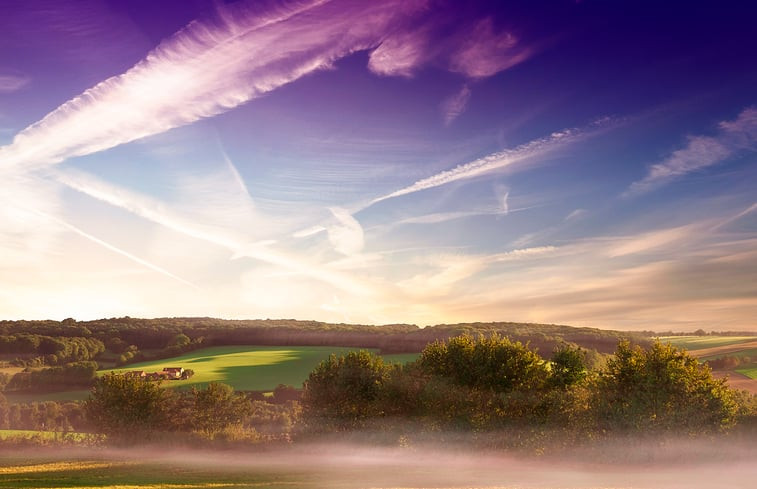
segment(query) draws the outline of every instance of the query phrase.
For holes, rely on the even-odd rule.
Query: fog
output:
[[[564,456],[507,453],[502,451],[473,450],[468,443],[431,441],[416,445],[408,443],[401,447],[376,446],[358,442],[321,441],[250,451],[148,448],[138,449],[72,449],[54,456],[61,460],[101,460],[127,463],[148,461],[152,463],[239,474],[260,472],[293,476],[303,482],[301,487],[324,488],[484,488],[585,489],[602,488],[707,489],[754,488],[757,480],[757,440],[752,439],[732,440],[666,440],[644,441],[620,440],[614,443],[593,444],[592,448],[566,449]],[[28,453],[27,462],[34,463],[35,459],[49,461],[52,453],[36,451]]]

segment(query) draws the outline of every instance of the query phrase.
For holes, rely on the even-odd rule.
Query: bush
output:
[[[495,333],[488,337],[480,336],[477,340],[468,335],[454,337],[445,342],[435,342],[427,346],[421,354],[420,363],[422,369],[431,375],[446,378],[460,385],[502,393],[518,390],[540,389],[544,386],[548,376],[548,372],[543,360],[534,352],[520,342],[512,342],[507,338],[501,337]]]
[[[366,419],[380,415],[377,402],[390,369],[383,362],[382,358],[367,351],[350,352],[345,356],[337,357],[333,355],[321,363],[309,376],[304,385],[302,400],[303,415],[310,423],[310,428],[317,430],[323,428],[338,430],[357,428],[361,426]]]
[[[641,432],[660,431],[683,431],[694,433],[719,431],[734,425],[739,407],[733,392],[726,385],[724,380],[713,379],[709,367],[701,364],[685,351],[656,342],[647,351],[638,346],[632,347],[628,341],[619,344],[614,358],[608,361],[606,369],[602,371],[594,386],[593,410],[600,427],[612,430],[632,430]]]

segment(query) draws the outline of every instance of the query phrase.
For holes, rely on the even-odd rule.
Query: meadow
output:
[[[686,349],[692,352],[697,350],[710,348],[736,345],[757,341],[757,337],[753,336],[716,336],[662,336],[657,338],[663,343],[669,343],[677,347]]]
[[[254,472],[227,471],[193,468],[188,465],[176,464],[172,465],[134,461],[121,461],[100,459],[40,460],[30,462],[25,459],[3,459],[0,463],[0,488],[63,488],[133,489],[185,489],[250,488],[263,489],[308,487],[283,474],[272,475]]]
[[[111,372],[122,372],[134,370],[159,371],[166,367],[181,367],[194,370],[195,374],[188,380],[168,382],[163,383],[169,387],[202,387],[211,382],[220,382],[228,384],[238,390],[257,391],[270,391],[280,384],[301,387],[311,371],[331,354],[343,355],[356,348],[322,347],[234,346],[220,346],[201,349],[176,357],[134,364],[118,368],[100,371],[101,375]],[[418,354],[394,354],[382,356],[386,362],[406,363],[417,358]]]

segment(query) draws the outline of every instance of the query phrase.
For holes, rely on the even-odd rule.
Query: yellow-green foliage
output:
[[[594,408],[600,425],[608,428],[628,429],[636,431],[686,431],[694,433],[719,430],[731,426],[735,421],[738,410],[736,399],[723,380],[714,379],[709,368],[701,364],[684,350],[656,341],[651,349],[645,350],[625,342],[620,343],[615,355],[598,377],[595,388]]]

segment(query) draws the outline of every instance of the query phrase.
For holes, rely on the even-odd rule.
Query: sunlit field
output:
[[[323,360],[327,359],[331,354],[342,355],[357,348],[320,347],[247,346],[223,346],[202,349],[177,357],[129,365],[115,369],[102,371],[102,375],[111,371],[120,372],[132,370],[159,371],[166,367],[176,366],[194,370],[195,374],[192,378],[182,381],[166,382],[165,386],[176,387],[203,386],[210,382],[222,382],[230,385],[239,390],[271,391],[279,384],[292,385],[299,388],[312,370]],[[385,362],[405,362],[414,360],[418,354],[384,355]]]
[[[737,372],[751,378],[752,379],[757,380],[757,367],[752,367],[750,368],[736,369],[736,373]]]
[[[255,488],[260,489],[285,487],[290,488],[309,487],[281,474],[273,476],[264,474],[214,471],[206,468],[200,469],[193,469],[185,465],[154,464],[135,461],[124,462],[103,460],[45,461],[30,463],[18,460],[3,460],[0,469],[0,488],[55,488],[62,487],[112,489],[172,489]]]
[[[664,343],[669,343],[674,346],[692,351],[708,348],[733,345],[757,341],[757,337],[753,336],[663,336],[658,339]]]

